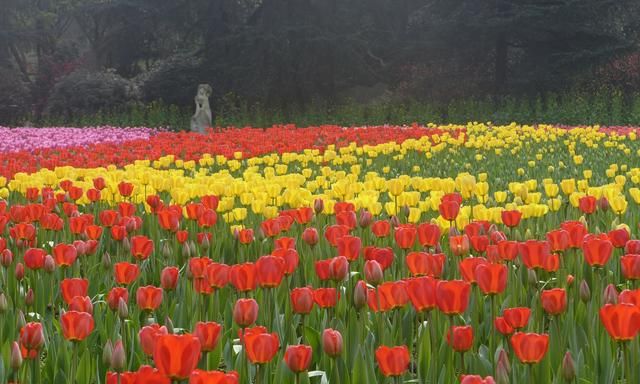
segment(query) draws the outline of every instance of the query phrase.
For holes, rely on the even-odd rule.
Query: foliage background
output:
[[[565,123],[640,124],[640,3],[634,0],[480,0],[125,0],[4,0],[0,24],[0,124],[105,124],[187,127],[197,83],[210,83],[214,89],[212,105],[219,125],[267,125],[286,122],[301,124],[335,123],[340,124],[409,123],[415,121],[458,122],[477,120],[500,122],[520,121]]]

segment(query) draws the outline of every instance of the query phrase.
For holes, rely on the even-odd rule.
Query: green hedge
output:
[[[640,93],[626,96],[618,91],[600,91],[595,93],[575,92],[563,94],[548,94],[543,97],[531,98],[518,98],[508,97],[497,103],[489,99],[473,99],[442,104],[413,101],[363,105],[354,103],[347,103],[340,105],[314,104],[302,109],[276,110],[266,108],[259,104],[240,103],[237,98],[223,98],[215,110],[215,126],[243,126],[266,127],[276,124],[293,123],[299,126],[330,124],[349,126],[389,124],[403,124],[432,122],[437,123],[465,123],[471,121],[490,121],[499,125],[512,122],[531,123],[547,123],[573,125],[631,125],[640,126]],[[66,119],[51,117],[36,120],[38,126],[88,126],[103,125],[126,126],[167,127],[174,129],[188,129],[192,110],[155,102],[148,105],[132,107],[128,109]]]

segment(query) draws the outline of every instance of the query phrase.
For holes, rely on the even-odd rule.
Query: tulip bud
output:
[[[121,372],[125,369],[126,363],[126,354],[121,340],[118,340],[115,344],[113,348],[112,355],[110,361],[110,365],[111,369],[117,372]]]
[[[22,328],[26,325],[26,321],[25,316],[22,310],[18,310],[18,312],[16,318],[16,323],[17,329],[21,329]]]
[[[128,234],[136,230],[136,224],[135,220],[128,220],[125,225],[125,228]]]
[[[31,307],[34,303],[35,298],[34,297],[34,292],[32,288],[29,288],[25,296],[25,305],[26,303],[27,307]]]
[[[618,293],[616,288],[614,284],[611,284],[607,285],[603,293],[602,299],[602,303],[603,305],[608,304],[616,304],[618,300]]]
[[[399,226],[401,223],[399,219],[396,215],[395,215],[391,217],[390,220],[391,225],[395,228]]]
[[[122,243],[123,247],[126,252],[129,252],[131,248],[131,245],[129,240],[126,236],[122,241]]]
[[[316,214],[316,215],[321,213],[324,209],[324,202],[323,200],[318,198],[314,202],[314,211]]]
[[[331,357],[335,357],[339,356],[342,352],[343,346],[343,340],[342,336],[340,332],[329,328],[324,330],[322,334],[322,343],[323,349],[326,354]]]
[[[120,298],[118,302],[118,315],[120,319],[124,319],[128,318],[128,306],[124,299]]]
[[[450,226],[448,233],[449,233],[449,237],[460,236],[460,232],[458,230],[455,226],[451,227]]]
[[[434,248],[434,254],[435,252],[437,254],[442,253],[442,248],[440,242],[436,243],[436,244]]]
[[[103,256],[102,257],[102,265],[105,270],[109,270],[112,268],[112,264],[110,255],[108,252],[104,252]]]
[[[10,249],[4,249],[0,254],[0,265],[1,265],[6,268],[10,266],[12,264],[13,260],[13,255]]]
[[[508,354],[507,353],[504,349],[500,348],[500,350],[498,354],[497,364],[503,366],[505,371],[508,375],[511,373],[511,367]]]
[[[10,366],[14,372],[18,372],[19,371],[23,361],[22,355],[18,343],[14,341],[11,346],[10,362]]]
[[[162,271],[160,281],[161,281],[161,285],[163,289],[168,291],[173,290],[176,288],[178,280],[179,271],[177,267],[165,267]]]
[[[210,242],[208,236],[204,236],[200,244],[200,248],[203,253],[205,253],[209,250],[210,246]]]
[[[401,214],[402,212],[403,217],[407,218],[409,216],[410,212],[410,208],[409,206],[405,204],[401,209]]]
[[[574,279],[575,279],[573,275],[569,274],[566,279],[567,285],[569,287],[573,285]]]
[[[194,241],[191,241],[187,243],[189,243],[189,247],[190,255],[194,256],[198,255],[198,252],[196,244]]]
[[[19,281],[21,281],[24,277],[25,272],[24,269],[24,265],[20,262],[16,264],[15,271],[15,278]]]
[[[588,228],[588,224],[586,219],[585,216],[581,216],[578,221],[586,228]]]
[[[607,198],[604,196],[597,200],[597,205],[598,209],[604,211],[602,212],[606,212],[609,210],[610,206]]]
[[[161,252],[162,256],[166,259],[168,259],[171,257],[172,253],[172,248],[168,241],[164,241],[162,244]]]
[[[353,301],[354,307],[359,310],[364,307],[367,303],[367,288],[366,284],[363,280],[359,280],[354,288]]]
[[[373,218],[371,213],[370,212],[366,210],[362,210],[360,214],[359,221],[359,225],[361,228],[365,228],[369,227],[372,222]]]
[[[370,284],[376,286],[381,283],[384,279],[383,271],[379,263],[375,260],[366,260],[364,268],[366,281]]]
[[[579,293],[581,301],[585,302],[586,303],[590,300],[591,296],[591,294],[589,286],[586,280],[582,280],[579,286]]]
[[[319,239],[318,231],[314,228],[313,227],[309,227],[304,230],[302,234],[302,238],[308,245],[313,247],[314,246],[318,243]]]
[[[537,275],[535,271],[536,270],[529,269],[528,272],[528,283],[533,286],[537,285],[538,281]]]
[[[174,326],[172,321],[170,317],[166,315],[164,325],[166,327],[169,334],[173,334],[174,332]]]
[[[0,293],[0,314],[1,314],[5,313],[8,309],[8,302],[6,297],[4,293]]]
[[[188,244],[188,243],[184,242],[186,243],[182,244],[182,254],[183,258],[188,259],[191,257],[191,249]]]
[[[50,255],[46,255],[45,257],[43,269],[44,269],[44,271],[50,274],[54,272],[56,267],[55,262],[52,256]]]
[[[111,341],[112,340],[107,340],[107,341],[103,349],[102,360],[104,365],[111,365],[111,362],[113,350],[113,345]]]
[[[562,365],[562,375],[566,382],[572,382],[575,378],[576,374],[575,369],[575,365],[570,352],[568,350],[563,358]]]
[[[85,242],[83,241],[78,240],[73,242],[73,246],[76,248],[77,254],[78,256],[82,256],[86,255],[87,251],[87,247]]]

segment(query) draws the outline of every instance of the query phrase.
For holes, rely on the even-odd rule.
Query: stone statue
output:
[[[211,86],[207,84],[200,84],[198,87],[198,91],[195,97],[196,110],[191,119],[191,132],[205,133],[206,129],[211,127],[212,121],[212,115],[209,103],[209,97],[212,92]]]

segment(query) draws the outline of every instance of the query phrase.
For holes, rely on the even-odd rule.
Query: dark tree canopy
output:
[[[50,106],[65,86],[55,86],[75,71],[114,73],[132,83],[127,86],[136,88],[139,102],[158,101],[188,107],[198,83],[210,83],[214,88],[213,102],[231,97],[283,110],[316,103],[335,104],[346,101],[411,100],[446,103],[454,99],[489,98],[498,102],[505,97],[532,97],[576,88],[614,87],[625,92],[636,91],[638,64],[631,59],[640,52],[640,3],[636,0],[3,0],[3,10],[0,14],[0,63],[4,76],[12,76],[12,93],[24,98],[24,89],[31,90],[27,109],[36,115],[57,109]]]

